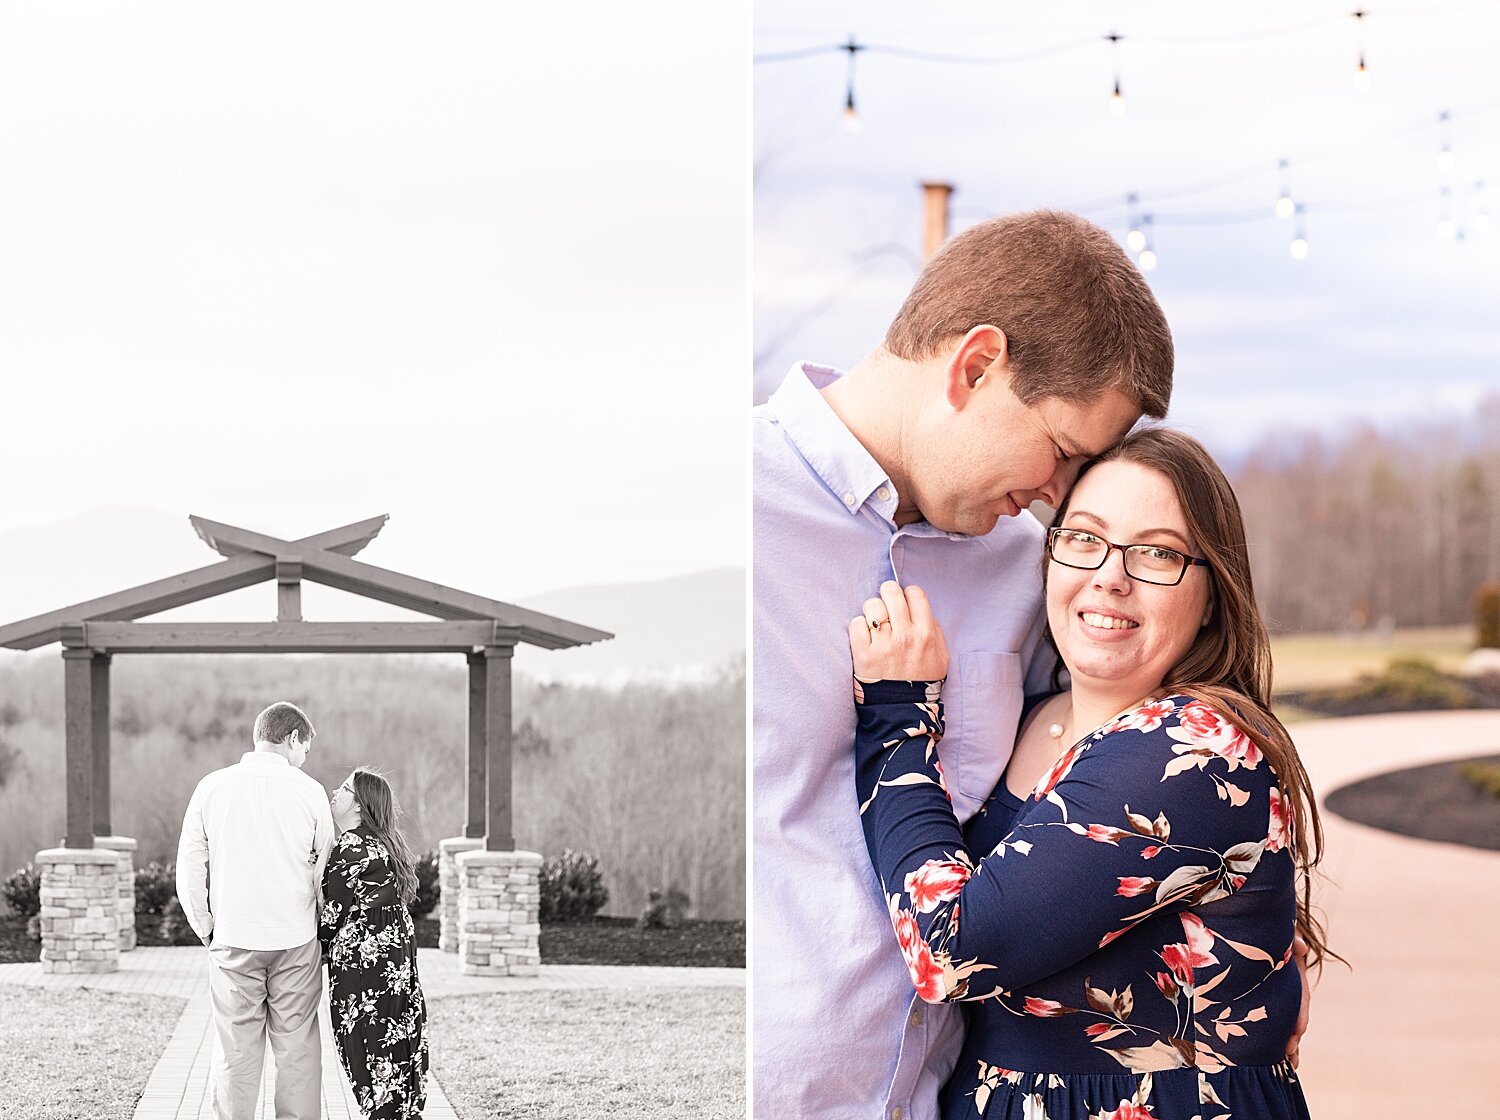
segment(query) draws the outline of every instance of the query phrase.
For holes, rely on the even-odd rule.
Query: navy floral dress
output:
[[[318,934],[329,970],[329,995],[333,1033],[341,1061],[364,1116],[386,1120],[409,1120],[419,1116],[425,1104],[425,1079],[428,1068],[424,999],[417,972],[414,924],[400,897],[386,845],[361,825],[342,833],[329,858],[322,882],[325,900]]]
[[[965,1046],[942,1095],[942,1116],[1014,1120],[1307,1120],[1301,1087],[1283,1054],[1301,1005],[1301,979],[1291,958],[1296,909],[1295,870],[1279,781],[1252,741],[1207,704],[1182,695],[1146,702],[1067,749],[1024,801],[1001,785],[963,830],[953,816],[936,750],[942,727],[941,683],[883,681],[855,686],[858,715],[856,783],[867,844],[916,993],[928,1002],[963,1001],[967,1024]]]

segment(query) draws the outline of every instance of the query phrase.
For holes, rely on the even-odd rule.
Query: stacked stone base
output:
[[[121,952],[131,952],[136,946],[135,911],[135,884],[134,855],[138,845],[136,839],[120,836],[95,836],[95,848],[114,851],[118,856],[117,880],[119,931],[119,947]]]
[[[42,936],[41,960],[44,973],[98,973],[118,971],[120,949],[119,852],[105,848],[77,849],[59,848],[40,851],[35,859],[41,875],[39,913]]]
[[[461,880],[455,858],[458,854],[483,848],[484,841],[479,838],[455,837],[439,841],[440,928],[439,947],[443,952],[457,952],[459,948],[459,904],[461,889]]]
[[[460,972],[472,976],[536,976],[539,969],[539,923],[541,854],[532,852],[476,850],[458,853],[454,859],[460,880],[458,906]]]

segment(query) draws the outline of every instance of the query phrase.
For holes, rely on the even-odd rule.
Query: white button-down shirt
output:
[[[286,949],[304,945],[316,935],[321,878],[335,834],[326,792],[320,784],[277,753],[259,751],[244,754],[238,764],[210,773],[197,785],[185,814],[176,863],[176,888],[189,922],[201,938],[223,945],[252,950]]]
[[[754,1110],[756,1118],[936,1120],[938,1091],[957,1058],[962,1028],[957,1008],[917,1002],[862,838],[853,773],[854,713],[847,625],[886,578],[923,587],[944,630],[952,664],[944,694],[947,723],[938,752],[959,819],[971,817],[996,784],[1012,750],[1028,667],[1036,663],[1035,691],[1050,660],[1040,656],[1043,531],[1029,514],[1003,519],[985,538],[946,533],[922,522],[896,527],[897,488],[819,394],[838,371],[799,365],[754,418],[753,813],[754,941],[753,980]]]

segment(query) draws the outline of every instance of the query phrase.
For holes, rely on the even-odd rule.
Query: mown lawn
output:
[[[459,1116],[466,1120],[496,1117],[519,1120],[559,1117],[649,1117],[700,1120],[741,1120],[745,1114],[745,991],[739,988],[715,989],[562,991],[468,996],[435,1001],[428,1005],[432,1067]]]
[[[4,1071],[0,1075],[0,1117],[16,1120],[129,1120],[157,1060],[163,1051],[185,1003],[179,998],[68,989],[43,989],[0,984],[0,1053],[4,1054]]]
[[[1391,658],[1417,656],[1429,659],[1443,672],[1455,673],[1474,646],[1474,629],[1469,626],[1396,630],[1388,639],[1377,635],[1301,634],[1277,636],[1272,639],[1272,651],[1275,669],[1275,688],[1278,693],[1325,688],[1351,683],[1362,674],[1380,672]]]

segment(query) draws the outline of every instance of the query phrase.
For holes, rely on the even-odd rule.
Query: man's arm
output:
[[[209,851],[200,798],[201,784],[191,797],[184,819],[176,859],[176,884],[177,894],[187,919],[194,931],[206,945],[212,943],[213,917],[210,909],[208,886]]]
[[[321,795],[321,787],[319,787],[320,796],[316,800],[313,851],[315,858],[313,865],[314,882],[319,913],[321,914],[324,901],[322,886],[324,873],[333,844],[335,829],[329,804]]]

